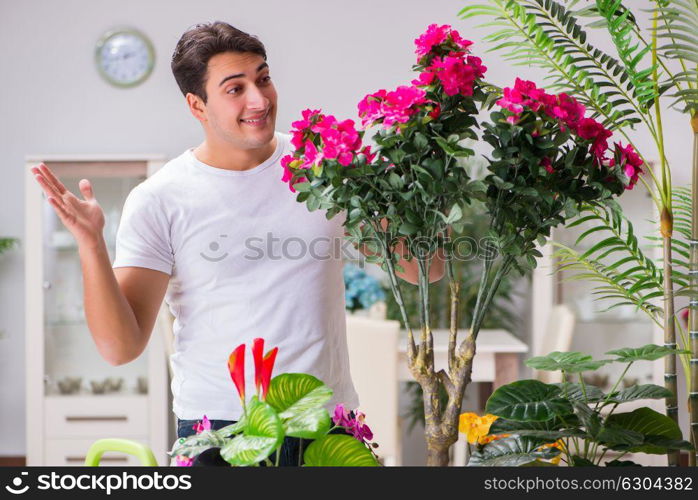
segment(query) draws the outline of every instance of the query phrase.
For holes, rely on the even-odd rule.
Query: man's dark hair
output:
[[[266,60],[267,56],[263,43],[256,37],[235,28],[224,22],[216,21],[216,22],[198,24],[188,30],[183,34],[178,42],[172,57],[171,68],[176,81],[183,94],[191,93],[200,97],[205,103],[208,99],[205,88],[206,82],[208,61],[217,54],[227,52],[252,53],[260,55]]]

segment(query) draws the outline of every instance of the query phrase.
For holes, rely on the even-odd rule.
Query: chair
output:
[[[138,457],[143,466],[159,466],[151,449],[147,446],[139,442],[127,439],[107,438],[101,439],[93,443],[89,449],[85,461],[85,466],[99,466],[102,455],[107,452],[119,452],[132,455]]]
[[[570,350],[571,346],[575,323],[575,315],[571,308],[565,304],[559,304],[552,307],[543,337],[536,347],[535,356],[544,356],[554,351],[566,352]],[[546,383],[557,383],[562,382],[562,373],[559,371],[555,372],[549,371],[535,371],[534,375],[536,379]]]

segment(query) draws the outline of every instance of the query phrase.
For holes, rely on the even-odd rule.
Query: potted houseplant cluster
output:
[[[475,445],[469,462],[469,466],[512,466],[557,464],[561,462],[569,466],[636,466],[640,464],[626,458],[627,454],[665,454],[678,450],[692,450],[693,446],[682,438],[681,429],[671,418],[645,406],[638,407],[631,411],[617,412],[619,405],[650,399],[670,398],[671,394],[665,387],[652,384],[635,385],[620,389],[620,383],[634,362],[658,360],[665,356],[678,354],[675,349],[650,344],[639,348],[625,348],[607,352],[611,359],[594,360],[591,356],[578,352],[555,352],[528,360],[526,364],[531,368],[548,371],[562,371],[563,383],[547,384],[537,380],[522,380],[498,388],[487,401],[486,408],[488,414],[481,417],[470,414],[461,415],[461,430],[468,435],[468,442]],[[584,372],[592,372],[609,363],[625,364],[624,370],[608,393],[593,385],[586,383],[583,376]],[[568,381],[568,376],[574,377],[575,382]]]
[[[232,466],[279,465],[279,451],[286,436],[301,438],[309,443],[299,451],[299,465],[312,466],[374,466],[380,465],[372,449],[376,443],[368,443],[374,438],[363,414],[350,412],[341,405],[337,405],[332,417],[324,406],[332,397],[332,390],[313,375],[298,373],[287,373],[271,378],[278,347],[264,353],[264,339],[257,338],[253,340],[252,350],[254,361],[256,394],[247,400],[245,392],[245,344],[241,344],[230,353],[228,364],[229,372],[243,407],[243,415],[237,422],[217,430],[212,429],[206,416],[195,426],[196,434],[177,440],[169,454],[176,459],[177,465],[188,466],[196,464],[196,460],[202,453],[213,450],[226,462]],[[338,428],[344,429],[345,433],[331,433]]]
[[[487,69],[471,51],[472,44],[449,26],[430,25],[416,40],[416,79],[391,91],[381,90],[366,96],[357,106],[363,124],[357,129],[353,120],[340,120],[319,110],[306,109],[292,127],[294,153],[282,159],[283,179],[310,210],[325,209],[328,218],[346,212],[346,230],[351,240],[374,254],[367,260],[378,263],[386,272],[408,334],[407,347],[409,370],[423,389],[428,465],[447,465],[449,447],[457,441],[462,396],[470,380],[476,340],[485,314],[504,276],[514,270],[524,273],[536,265],[537,245],[545,242],[552,228],[577,215],[580,204],[604,205],[634,186],[643,167],[630,146],[611,140],[612,132],[588,114],[584,105],[565,93],[551,94],[529,82],[517,78],[513,86],[501,89],[483,79]],[[473,199],[484,203],[489,218],[488,245],[483,260],[479,288],[470,326],[465,338],[458,339],[457,316],[460,286],[451,269],[458,250],[449,239],[449,226],[458,229],[464,224],[463,210]],[[451,322],[447,369],[435,371],[429,309],[429,271],[434,258],[443,258],[451,295]],[[406,259],[416,259],[419,271],[419,323],[416,334],[404,309],[401,284],[397,276],[398,246],[409,248]],[[456,159],[476,154],[461,143],[466,139],[480,139],[492,147],[485,178],[475,181]],[[376,149],[362,141],[367,130],[372,130]],[[480,111],[490,111],[489,121],[477,120]],[[449,395],[444,404],[438,394],[442,389]]]

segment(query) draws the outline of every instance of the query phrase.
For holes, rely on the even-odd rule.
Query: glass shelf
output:
[[[142,356],[132,362],[119,366],[111,366],[99,352],[86,322],[83,300],[83,280],[78,248],[73,236],[65,227],[48,202],[43,200],[43,240],[44,316],[45,374],[44,394],[56,396],[98,396],[105,397],[119,395],[130,396],[141,394],[137,390],[137,381],[140,376],[146,379],[148,374],[147,359]],[[140,176],[101,176],[97,173],[80,172],[81,177],[67,168],[57,173],[61,181],[71,192],[79,194],[78,184],[81,178],[90,178],[95,194],[105,214],[104,236],[111,261],[115,252],[115,238],[124,202],[129,192],[145,178]],[[99,382],[108,377],[123,378],[123,389],[115,392],[94,393],[90,385],[91,381]],[[78,393],[69,393],[66,380],[82,377],[82,386]],[[64,384],[64,392],[59,389],[59,380]]]

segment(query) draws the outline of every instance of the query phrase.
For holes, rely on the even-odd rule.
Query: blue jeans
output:
[[[302,465],[302,453],[313,440],[291,437],[286,436],[284,441],[280,449],[279,466],[297,466]],[[194,461],[193,466],[230,466],[221,456],[219,452],[220,448],[212,448],[199,455]],[[177,418],[177,437],[180,438],[189,436],[195,434],[193,427],[199,420],[185,420]],[[233,420],[210,420],[212,430],[217,430],[237,422]],[[342,434],[346,433],[342,428],[331,431],[331,433],[338,434]],[[276,451],[269,458],[274,464],[276,461]],[[263,461],[259,466],[265,466]]]

